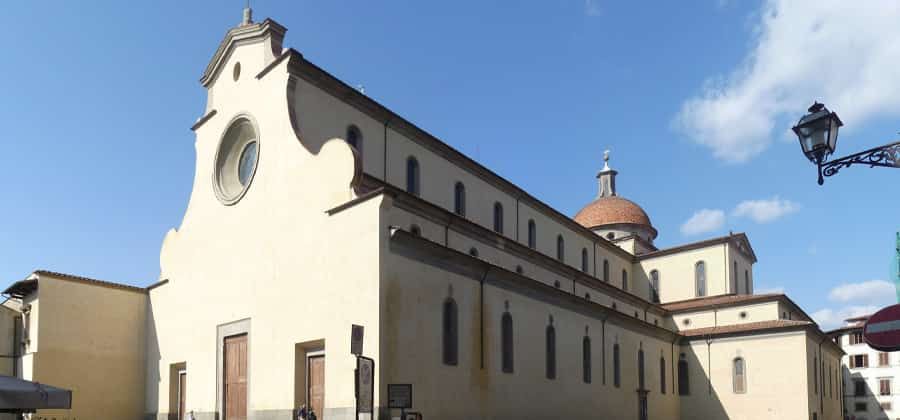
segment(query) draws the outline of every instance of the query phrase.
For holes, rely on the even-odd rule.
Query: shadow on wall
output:
[[[673,367],[676,388],[675,392],[680,395],[681,403],[681,418],[688,419],[706,419],[710,420],[729,419],[727,412],[719,397],[712,387],[703,367],[708,365],[710,348],[703,344],[701,352],[694,351],[690,346],[681,347],[681,353],[675,354],[675,363]],[[681,367],[686,361],[687,382],[681,376]],[[687,385],[688,391],[682,389],[683,385]],[[676,351],[680,350],[676,346]]]
[[[877,400],[880,393],[880,389],[873,389],[860,372],[851,373],[845,365],[843,368],[844,377],[850,377],[850,382],[846,384],[844,388],[845,400],[844,410],[845,418],[854,419],[877,419],[888,418],[888,415]],[[888,389],[888,397],[892,390]]]
[[[161,359],[158,337],[152,302],[147,305],[148,310],[147,321],[147,351],[145,397],[145,418],[154,418],[159,404],[159,387],[162,379],[159,367],[159,363]]]

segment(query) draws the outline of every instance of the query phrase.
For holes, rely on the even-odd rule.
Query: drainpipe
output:
[[[678,379],[676,372],[676,367],[677,361],[675,357],[675,344],[678,340],[677,334],[671,344],[672,351],[671,358],[671,362],[672,384],[671,386],[673,397],[676,393],[676,389],[675,384]]]
[[[708,391],[709,395],[712,395],[712,390],[711,381],[712,377],[711,360],[711,337],[708,333],[705,339],[707,346],[707,357],[708,359],[707,363],[707,367],[709,374],[707,375],[708,381]]]
[[[445,226],[445,237],[444,246],[448,248],[449,248],[449,230],[451,223],[452,225],[453,217],[449,218]]]
[[[484,361],[484,307],[485,303],[484,294],[484,290],[486,279],[492,267],[491,265],[487,265],[487,267],[484,272],[481,278],[480,283],[480,315],[479,313],[480,321],[480,368],[483,370],[485,366]]]
[[[606,339],[605,328],[607,317],[601,318],[602,334],[602,365],[602,384],[606,386]]]

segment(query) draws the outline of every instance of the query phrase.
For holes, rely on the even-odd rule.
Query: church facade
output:
[[[200,80],[209,93],[205,112],[195,125],[196,170],[191,197],[180,226],[167,232],[160,252],[161,281],[145,289],[135,310],[146,314],[144,347],[136,352],[144,362],[143,417],[149,419],[290,419],[301,406],[315,411],[320,419],[356,419],[355,356],[351,354],[351,324],[365,327],[364,355],[375,359],[374,392],[375,418],[389,419],[388,384],[411,384],[414,410],[427,419],[611,418],[618,419],[842,419],[840,360],[843,353],[794,302],[782,294],[753,294],[755,255],[746,234],[733,234],[663,250],[653,245],[658,233],[643,208],[619,195],[608,159],[598,176],[598,196],[571,219],[335,77],[282,44],[286,29],[270,19],[254,24],[246,10],[243,24],[228,31]],[[37,306],[40,288],[16,284],[6,291]]]

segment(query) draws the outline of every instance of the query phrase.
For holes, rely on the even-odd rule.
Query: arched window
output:
[[[582,347],[583,353],[583,381],[586,383],[591,383],[592,381],[591,351],[591,339],[586,335],[583,339]]]
[[[678,389],[679,395],[690,395],[689,376],[688,363],[686,357],[684,353],[682,353],[678,362]]]
[[[628,274],[627,272],[624,268],[622,271],[622,289],[626,291],[628,290]]]
[[[735,294],[739,294],[738,285],[738,278],[739,274],[738,269],[738,265],[737,261],[734,261],[733,264],[732,283],[732,287],[731,292]]]
[[[588,252],[586,248],[583,248],[581,254],[581,263],[582,271],[586,273],[588,272]]]
[[[457,182],[454,187],[454,213],[460,216],[465,216],[466,210],[466,193],[464,184],[460,182]]]
[[[620,387],[621,385],[620,355],[619,344],[615,343],[613,347],[613,381],[615,387]]]
[[[546,375],[547,379],[556,379],[556,340],[555,329],[552,324],[547,326],[546,331]]]
[[[660,303],[659,290],[659,274],[658,270],[652,270],[650,273],[650,292],[651,302],[656,303]]]
[[[421,236],[421,230],[419,226],[414,224],[413,223],[410,227],[410,233],[415,236]]]
[[[706,277],[705,262],[700,261],[695,264],[695,288],[697,297],[701,297],[706,296]]]
[[[454,366],[458,365],[458,310],[456,302],[451,297],[444,301],[443,310],[443,363],[447,365]]]
[[[660,386],[661,394],[666,394],[666,367],[665,358],[661,357],[659,362],[660,378]]]
[[[469,251],[469,255],[477,258],[479,255],[478,251],[476,248],[472,247]]]
[[[348,126],[346,135],[347,143],[356,149],[357,153],[362,157],[362,136],[360,130],[354,125]]]
[[[536,224],[532,218],[528,223],[528,231],[527,235],[528,243],[529,248],[536,249]]]
[[[642,349],[639,349],[637,354],[638,386],[638,390],[645,390],[645,378],[644,357],[644,353]]]
[[[744,273],[745,293],[749,295],[750,294],[752,294],[751,288],[749,275],[749,271],[745,269]]]
[[[609,282],[610,269],[608,260],[604,259],[603,266],[603,281],[608,282]]]
[[[565,258],[565,247],[564,240],[562,236],[563,235],[558,235],[557,238],[557,259],[562,262],[564,262]]]
[[[493,210],[493,228],[496,233],[503,234],[503,207],[501,203],[495,202]]]
[[[513,329],[513,320],[509,312],[505,312],[502,317],[501,324],[501,347],[502,371],[506,373],[513,373],[514,369]]]
[[[420,169],[419,164],[415,157],[411,156],[407,159],[406,170],[406,192],[419,196],[420,192]]]
[[[746,368],[745,363],[743,358],[738,357],[734,359],[733,364],[733,391],[736,393],[746,393]]]

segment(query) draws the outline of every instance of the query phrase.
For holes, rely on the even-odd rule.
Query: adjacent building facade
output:
[[[209,94],[204,114],[195,125],[196,172],[191,197],[181,224],[167,233],[160,253],[160,281],[145,289],[105,287],[41,271],[7,289],[5,293],[42,314],[36,326],[41,346],[31,352],[30,376],[52,384],[50,371],[67,370],[55,359],[107,349],[128,370],[139,360],[142,385],[135,385],[129,376],[106,396],[123,395],[122,418],[171,419],[290,419],[301,406],[314,409],[321,419],[356,419],[355,358],[350,352],[350,325],[365,326],[364,354],[376,361],[374,385],[375,418],[389,419],[388,384],[412,384],[414,409],[429,419],[607,418],[626,419],[841,419],[840,348],[795,304],[783,294],[753,295],[754,253],[746,234],[733,234],[663,250],[653,245],[658,233],[644,209],[619,195],[607,157],[597,177],[598,195],[571,219],[333,76],[282,44],[286,29],[270,19],[254,24],[247,10],[242,24],[228,32],[200,79]],[[110,295],[91,311],[123,327],[103,347],[75,349],[88,343],[66,343],[64,331],[69,323],[93,321],[69,314],[82,308],[55,299],[55,289],[72,287]],[[71,419],[82,404],[104,408],[104,402],[79,403],[79,394],[103,385],[84,380],[57,384],[76,388]],[[96,297],[70,292],[87,303]],[[132,410],[131,400],[143,407],[141,415]]]
[[[847,418],[853,420],[889,420],[900,418],[900,393],[895,392],[895,387],[900,386],[900,359],[895,352],[882,352],[869,347],[863,339],[864,325],[869,316],[847,319],[844,326],[828,333],[838,345],[842,347],[846,354],[842,359],[842,380],[845,384],[844,405]]]

